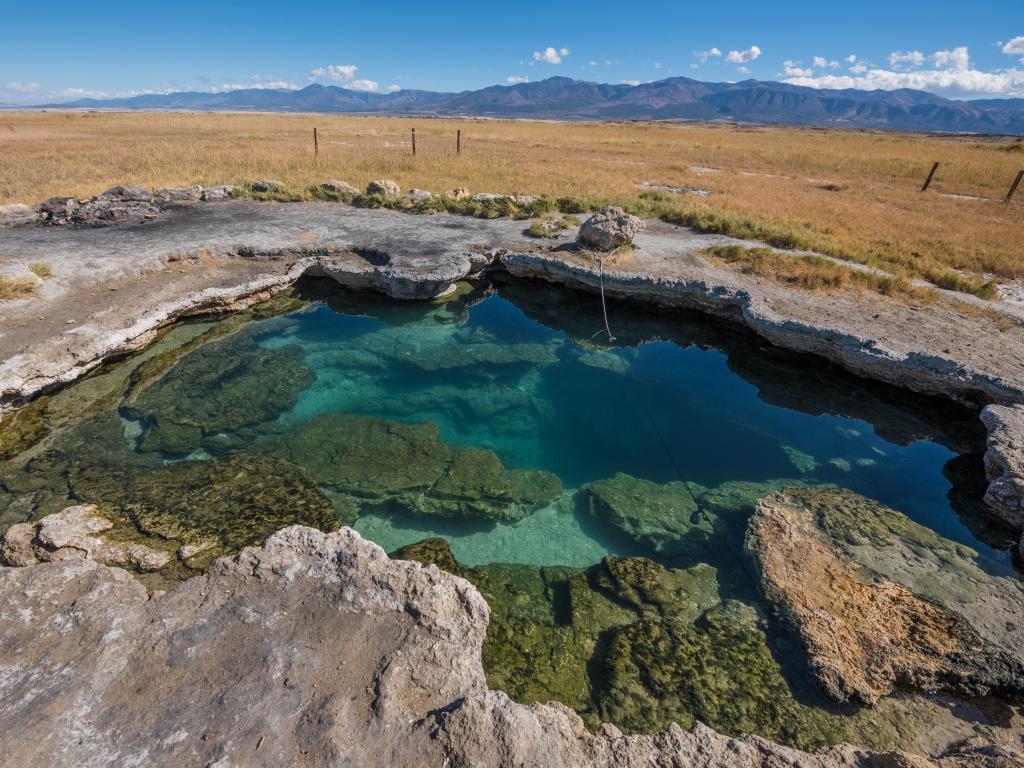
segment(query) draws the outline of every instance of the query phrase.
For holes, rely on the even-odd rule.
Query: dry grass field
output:
[[[908,135],[835,130],[663,124],[609,124],[252,114],[0,112],[0,202],[34,202],[57,194],[88,196],[120,183],[143,183],[152,187],[241,182],[275,177],[299,191],[330,177],[362,187],[371,178],[395,178],[404,188],[419,187],[438,192],[457,186],[479,191],[581,198],[583,208],[611,199],[642,213],[879,266],[901,276],[925,277],[940,286],[991,295],[990,276],[1002,280],[1024,278],[1024,189],[1011,205],[1003,202],[1011,181],[1024,164],[1024,145],[1019,140]],[[643,193],[644,183],[711,190],[709,197]],[[930,192],[918,191],[933,161],[942,163]],[[320,155],[313,157],[312,128],[320,130]],[[416,127],[418,155],[410,154],[410,129]],[[462,157],[455,156],[455,134],[462,129]]]

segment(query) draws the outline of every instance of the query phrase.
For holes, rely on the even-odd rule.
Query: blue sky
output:
[[[399,89],[460,90],[559,75],[603,82],[643,82],[675,75],[722,82],[750,78],[782,80],[823,87],[916,87],[954,97],[1024,96],[1024,0],[953,3],[860,0],[854,3],[736,1],[728,2],[578,2],[452,3],[395,1],[372,3],[200,3],[182,0],[171,3],[10,3],[0,13],[0,103],[37,103],[89,95],[108,96],[175,90],[205,90],[260,86],[303,87],[312,81],[380,92]]]

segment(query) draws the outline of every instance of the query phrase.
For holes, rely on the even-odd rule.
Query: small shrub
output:
[[[22,276],[9,277],[0,275],[0,300],[7,300],[23,298],[28,296],[35,292],[38,285],[38,280],[34,277]]]
[[[49,263],[41,261],[29,263],[28,269],[40,279],[47,279],[54,276],[54,272],[52,267]]]

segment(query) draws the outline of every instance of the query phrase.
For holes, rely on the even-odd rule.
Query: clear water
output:
[[[659,483],[684,479],[700,490],[736,480],[762,482],[780,479],[842,485],[888,504],[944,536],[977,548],[1001,570],[1009,565],[1005,548],[981,542],[949,499],[953,483],[943,472],[959,447],[979,437],[973,415],[921,398],[901,404],[899,394],[869,385],[808,357],[781,358],[738,329],[689,316],[683,320],[640,316],[612,304],[613,345],[591,331],[603,327],[590,296],[554,292],[542,285],[513,285],[471,306],[459,322],[415,321],[392,325],[393,318],[364,315],[341,299],[265,323],[255,339],[264,346],[300,345],[317,378],[279,422],[283,429],[332,411],[354,413],[407,422],[434,421],[447,442],[495,451],[507,467],[546,469],[558,475],[569,489],[623,472]],[[515,524],[488,526],[400,515],[365,515],[354,527],[389,550],[433,535],[449,538],[456,556],[465,563],[511,562],[583,566],[607,554],[624,555],[639,551],[630,540],[593,529],[570,509],[551,507]],[[542,312],[557,315],[562,301],[565,323],[592,332],[574,339],[575,328],[552,327],[531,313],[530,302],[549,302]],[[766,380],[739,375],[730,354],[764,357],[743,362]],[[776,404],[788,398],[795,408]]]

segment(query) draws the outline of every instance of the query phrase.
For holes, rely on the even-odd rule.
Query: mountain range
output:
[[[408,90],[386,93],[365,92],[314,83],[302,89],[244,89],[221,92],[180,92],[111,99],[85,99],[46,107],[108,109],[296,112],[589,120],[644,120],[717,121],[762,124],[786,124],[915,131],[1024,135],[1024,99],[954,100],[917,90],[874,91],[817,89],[777,82],[750,80],[734,83],[712,83],[677,77],[637,85],[596,83],[553,76],[545,80],[455,93]]]

